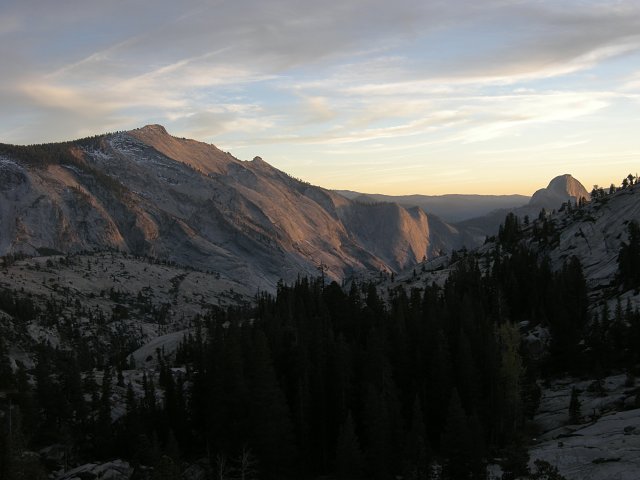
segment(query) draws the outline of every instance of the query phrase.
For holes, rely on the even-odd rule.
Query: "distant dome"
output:
[[[589,200],[590,195],[583,185],[577,180],[569,174],[563,174],[552,179],[548,186],[535,192],[530,200],[529,205],[543,207],[549,209],[559,208],[562,204],[568,201],[576,203],[582,199]]]

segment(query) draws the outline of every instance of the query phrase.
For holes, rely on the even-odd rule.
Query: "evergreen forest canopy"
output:
[[[408,291],[400,286],[389,292],[389,302],[384,301],[375,285],[353,282],[347,292],[337,284],[303,277],[292,285],[280,285],[275,295],[261,295],[253,308],[216,309],[196,322],[194,333],[185,336],[174,357],[157,350],[159,372],[144,372],[142,394],[137,394],[121,373],[130,366],[121,351],[96,359],[76,352],[89,350],[78,343],[72,350],[40,345],[33,372],[21,366],[14,374],[7,360],[7,344],[0,345],[0,391],[12,393],[12,415],[4,414],[0,448],[0,478],[47,478],[38,459],[23,453],[62,443],[69,458],[77,462],[123,458],[137,466],[135,478],[178,478],[183,464],[204,458],[213,479],[271,479],[328,477],[343,479],[429,478],[432,474],[444,479],[484,478],[488,459],[501,458],[505,479],[528,474],[533,478],[561,478],[550,465],[539,462],[534,472],[528,472],[527,442],[535,434],[531,422],[540,394],[536,379],[568,371],[574,374],[631,368],[640,361],[640,313],[625,304],[610,312],[606,306],[590,318],[587,286],[579,260],[571,256],[560,269],[554,270],[545,256],[522,242],[523,228],[518,218],[510,214],[501,228],[489,258],[465,252],[456,255],[457,263],[443,286],[429,285]],[[629,222],[629,239],[620,252],[618,281],[627,288],[640,288],[640,230],[636,222]],[[519,325],[548,327],[553,337],[548,356],[539,357],[529,351],[520,334]],[[0,294],[0,308],[20,319],[42,314],[17,292]],[[554,223],[543,215],[533,222],[532,233],[541,244],[554,241]],[[126,389],[126,406],[118,415],[111,399],[114,388]],[[102,381],[96,381],[95,365],[103,371]]]

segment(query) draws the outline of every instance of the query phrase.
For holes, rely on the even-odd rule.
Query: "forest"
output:
[[[75,463],[123,458],[135,466],[135,479],[174,479],[195,461],[205,465],[209,479],[226,480],[317,478],[344,479],[485,479],[487,462],[500,462],[505,480],[527,475],[531,478],[562,478],[552,466],[540,461],[530,472],[527,445],[536,432],[531,420],[540,399],[539,380],[563,373],[602,375],[614,368],[632,373],[640,351],[640,313],[629,305],[598,309],[591,316],[587,286],[579,259],[570,256],[561,268],[553,270],[546,256],[520,242],[520,220],[511,215],[500,229],[493,252],[486,259],[464,251],[456,255],[455,267],[443,285],[433,284],[407,291],[400,285],[388,291],[385,299],[374,283],[353,282],[346,288],[320,279],[300,278],[291,285],[280,283],[275,295],[261,294],[253,307],[215,308],[195,321],[174,355],[157,349],[157,368],[143,372],[141,392],[125,379],[133,366],[121,349],[93,353],[81,336],[71,348],[55,348],[45,342],[38,346],[34,369],[11,370],[7,344],[0,341],[0,408],[3,413],[0,440],[0,479],[44,478],[51,468],[33,453],[53,445],[62,445],[64,462]],[[618,281],[628,287],[639,288],[636,266],[640,256],[638,224],[629,223],[630,240],[621,249]],[[2,292],[0,304],[17,319],[45,315],[16,292]],[[539,325],[549,328],[552,340],[547,355],[534,354],[523,340],[521,329]],[[553,229],[542,222],[535,234],[543,241],[553,236]],[[114,388],[126,391],[124,406],[113,403]]]

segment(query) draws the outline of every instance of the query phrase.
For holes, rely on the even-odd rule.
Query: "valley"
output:
[[[244,162],[208,144],[171,136],[158,124],[61,144],[24,147],[0,145],[0,413],[4,422],[0,466],[9,475],[27,471],[31,478],[186,479],[312,478],[439,479],[478,478],[524,479],[635,478],[637,441],[640,311],[640,239],[634,226],[640,215],[640,196],[636,180],[593,197],[570,175],[558,176],[528,199],[500,198],[514,204],[491,212],[476,204],[468,212],[483,214],[451,224],[408,200],[334,192],[299,181],[260,159]],[[569,406],[574,393],[575,386],[581,414],[572,416]]]

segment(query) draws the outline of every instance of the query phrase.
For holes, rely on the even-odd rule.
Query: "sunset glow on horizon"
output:
[[[323,187],[386,194],[531,194],[555,176],[569,172],[590,190],[595,183],[607,185],[640,170],[640,3],[633,1],[435,1],[329,0],[325,2],[273,1],[157,1],[105,2],[70,0],[56,2],[8,0],[0,8],[0,143],[37,143],[66,140],[155,123],[163,124],[171,134],[209,142],[245,161],[257,156],[294,176]]]

